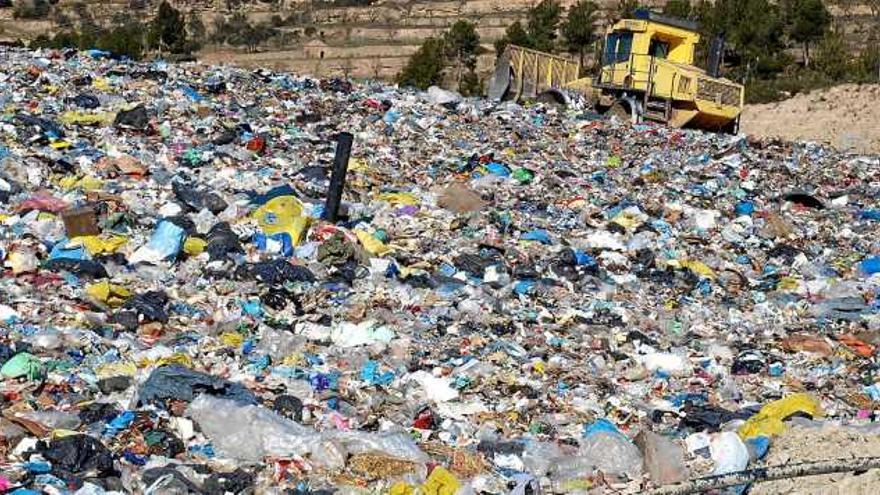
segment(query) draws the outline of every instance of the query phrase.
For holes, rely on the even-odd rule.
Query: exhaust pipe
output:
[[[723,55],[725,42],[723,33],[714,37],[710,43],[707,64],[707,74],[715,79],[720,76],[720,68]]]

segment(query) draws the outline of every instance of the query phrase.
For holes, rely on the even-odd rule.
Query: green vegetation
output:
[[[566,18],[561,27],[562,34],[566,44],[567,51],[578,54],[582,68],[585,62],[585,56],[588,48],[594,44],[597,39],[594,25],[595,21],[595,17],[598,10],[598,5],[590,0],[579,0],[578,2],[569,7]]]
[[[451,67],[455,68],[455,79],[459,92],[466,96],[482,94],[482,82],[476,72],[477,55],[480,49],[480,39],[472,23],[465,21],[458,21],[440,38],[430,38],[423,43],[397,77],[397,82],[404,86],[412,86],[424,89],[442,83],[447,68]]]
[[[13,17],[19,19],[43,19],[47,17],[51,10],[51,4],[46,0],[21,0],[13,6]]]
[[[517,21],[507,28],[505,36],[495,42],[496,53],[500,55],[508,44],[512,44],[543,51],[553,51],[556,46],[560,21],[563,10],[558,0],[543,0],[528,11],[526,27],[524,29],[521,23]]]
[[[443,37],[443,42],[446,60],[455,67],[457,84],[461,91],[466,75],[468,76],[468,91],[474,91],[474,80],[476,80],[476,89],[479,90],[479,79],[475,73],[480,40],[473,24],[466,21],[457,21]]]
[[[693,10],[689,1],[690,0],[670,0],[664,5],[662,13],[668,16],[681,19],[691,19],[693,14]]]
[[[397,81],[400,85],[416,87],[422,89],[426,89],[431,86],[440,84],[444,75],[446,52],[443,39],[433,38],[428,38],[412,56],[397,77]]]
[[[645,7],[637,0],[618,0],[616,11],[616,15],[614,20],[625,18],[629,18],[633,17],[636,11]]]
[[[79,19],[79,25],[75,27],[70,23],[51,38],[45,35],[39,36],[30,43],[30,48],[55,48],[98,49],[134,59],[141,59],[148,51],[157,51],[161,54],[185,55],[198,48],[198,43],[189,39],[188,33],[192,33],[194,39],[204,35],[204,27],[196,16],[190,16],[190,23],[185,22],[183,15],[164,0],[159,6],[155,18],[147,25],[127,13],[115,14],[109,27],[99,26],[91,17],[82,4],[73,5]]]
[[[189,46],[187,40],[187,35],[184,17],[181,13],[164,0],[159,5],[156,15],[150,25],[148,35],[148,46],[153,47],[157,47],[160,53],[166,52],[175,53],[189,53]]]
[[[533,43],[529,35],[525,30],[520,22],[516,21],[507,28],[505,32],[505,36],[497,40],[494,44],[497,56],[500,56],[505,50],[508,44],[512,44],[529,48],[533,48]]]
[[[277,28],[273,26],[271,20],[267,23],[252,24],[244,13],[238,12],[227,19],[222,18],[215,21],[212,39],[215,43],[222,44],[228,44],[232,46],[245,46],[251,51],[256,51],[257,47],[279,33]]]

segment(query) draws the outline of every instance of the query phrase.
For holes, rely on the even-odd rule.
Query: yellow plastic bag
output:
[[[117,307],[122,306],[131,295],[131,292],[123,286],[112,284],[107,281],[104,281],[89,285],[85,288],[85,292],[91,297],[96,300],[104,303],[111,307]]]
[[[390,488],[388,494],[391,495],[414,495],[414,487],[408,483],[400,481],[393,484]]]
[[[81,433],[72,430],[62,429],[56,429],[51,431],[51,439],[57,439],[71,436],[80,435]]]
[[[268,235],[283,233],[289,234],[294,245],[299,245],[302,241],[309,224],[309,219],[303,215],[302,203],[296,198],[292,196],[281,196],[272,199],[254,211],[252,215],[257,221],[261,230]]]
[[[244,341],[244,337],[241,333],[235,332],[226,332],[220,335],[219,340],[225,345],[231,347],[237,347],[241,346]]]
[[[80,236],[71,239],[66,246],[71,247],[83,246],[92,256],[95,256],[114,253],[127,243],[127,238],[120,236]]]
[[[77,111],[69,111],[59,115],[58,121],[65,125],[109,125],[114,119],[114,114],[105,112],[101,113],[88,113]]]
[[[364,159],[360,158],[352,158],[349,165],[348,170],[354,172],[364,172],[369,170],[370,168]]]
[[[103,77],[97,77],[99,78],[94,78],[92,83],[92,87],[100,91],[105,91],[105,92],[110,90],[110,84],[108,79]]]
[[[74,176],[68,176],[70,177],[65,177],[59,180],[59,186],[66,190],[77,189],[85,191],[96,191],[102,189],[104,182],[100,179],[89,176],[85,176],[81,178],[78,178]]]
[[[207,246],[207,242],[203,239],[198,237],[187,237],[184,243],[183,250],[187,255],[194,256],[201,254],[205,250]]]
[[[131,362],[123,362],[110,363],[99,366],[95,371],[96,376],[100,379],[118,376],[134,376],[137,372],[137,368],[135,364]]]
[[[633,213],[625,211],[623,211],[616,215],[611,221],[627,229],[633,229],[641,225],[643,222],[639,217],[639,216]]]
[[[354,232],[359,241],[370,254],[376,256],[382,256],[394,250],[393,248],[387,245],[367,232],[356,228],[353,232]]]
[[[390,192],[388,193],[383,193],[377,196],[377,200],[389,202],[394,205],[400,205],[415,206],[420,204],[420,202],[416,196],[410,193],[398,192]]]
[[[459,481],[451,472],[438,465],[433,471],[421,488],[420,493],[426,495],[455,495],[461,485]]]
[[[764,405],[757,414],[748,419],[738,432],[739,436],[744,439],[760,436],[771,436],[783,433],[786,427],[782,420],[800,412],[815,417],[823,416],[821,405],[817,399],[808,393],[796,393]]]
[[[777,290],[791,292],[796,291],[800,286],[800,281],[792,277],[782,277],[779,281],[777,286]]]
[[[168,356],[153,360],[149,359],[143,359],[138,363],[139,367],[146,367],[154,365],[159,366],[175,364],[189,368],[193,368],[193,363],[190,357],[186,354],[178,352]]]
[[[712,269],[702,262],[693,260],[670,260],[669,265],[675,268],[687,269],[700,276],[711,279],[716,279],[716,274]]]

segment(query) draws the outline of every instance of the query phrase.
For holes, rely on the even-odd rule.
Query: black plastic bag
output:
[[[103,265],[95,261],[89,260],[82,260],[66,258],[58,258],[47,261],[44,265],[45,269],[55,272],[60,272],[65,271],[73,274],[79,277],[89,277],[97,279],[102,278],[107,278],[108,274]]]
[[[48,444],[41,442],[36,446],[39,453],[52,464],[53,472],[60,470],[75,474],[97,472],[99,476],[114,473],[112,452],[97,439],[87,435],[70,435],[51,440]]]
[[[117,127],[139,130],[145,130],[149,123],[149,117],[146,107],[139,105],[130,110],[118,112],[114,121],[114,125]]]
[[[141,386],[138,392],[138,404],[163,404],[168,400],[179,400],[190,402],[197,396],[203,393],[231,400],[246,405],[257,405],[257,400],[254,394],[243,385],[177,365],[157,367]]]

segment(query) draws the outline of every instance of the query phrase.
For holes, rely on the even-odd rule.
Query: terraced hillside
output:
[[[465,19],[475,23],[485,50],[478,62],[478,71],[485,75],[491,68],[494,60],[493,43],[514,20],[522,19],[535,0],[490,0],[426,1],[380,0],[368,6],[337,6],[338,1],[326,2],[279,0],[271,2],[230,0],[196,1],[171,1],[176,7],[187,12],[196,11],[210,33],[216,21],[241,11],[252,23],[277,21],[279,34],[252,50],[208,43],[198,55],[204,61],[234,63],[247,66],[264,66],[327,75],[344,75],[387,78],[396,74],[425,38],[441,34],[457,20]],[[11,8],[0,9],[0,37],[10,40],[27,39],[74,24],[78,21],[78,12],[86,11],[96,22],[108,22],[115,12],[129,12],[148,20],[159,2],[145,0],[111,1],[89,0],[59,0],[48,20],[13,20]],[[839,4],[830,5],[837,23],[843,28],[855,50],[871,30],[878,30],[876,18],[866,3],[874,0],[839,0]],[[606,13],[601,18],[610,19],[617,4],[617,0],[597,0]],[[562,0],[563,6],[568,6],[574,0]],[[656,0],[654,6],[660,7],[664,0]]]

